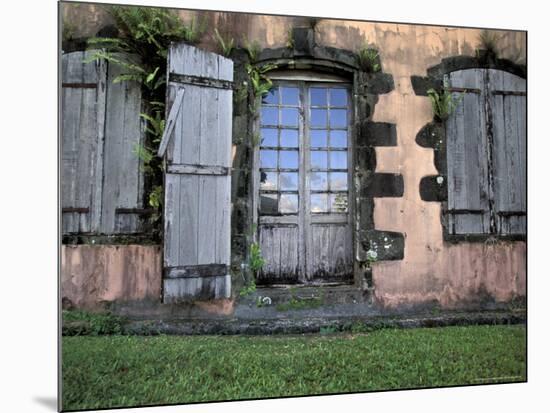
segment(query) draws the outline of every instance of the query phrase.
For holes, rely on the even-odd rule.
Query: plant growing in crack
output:
[[[476,50],[476,56],[479,58],[489,58],[496,59],[499,57],[498,44],[502,36],[498,36],[495,32],[485,29],[480,32],[478,38],[479,46]]]
[[[367,256],[367,267],[370,268],[371,268],[372,263],[377,262],[378,258],[378,255],[376,251],[372,249],[369,249],[366,254]]]
[[[376,49],[366,46],[359,50],[357,54],[358,63],[362,70],[368,73],[375,73],[380,71],[381,69],[379,56],[379,52]]]
[[[252,225],[247,236],[250,242],[249,243],[248,258],[247,263],[242,263],[244,287],[240,291],[240,296],[246,296],[256,291],[256,279],[260,270],[262,269],[265,263],[265,259],[263,258],[260,246],[257,242],[253,241],[254,235],[256,231],[256,225]],[[248,273],[245,277],[244,273]]]
[[[217,28],[215,28],[214,31],[214,37],[216,40],[221,50],[222,54],[226,57],[228,57],[235,48],[235,43],[233,38],[225,38],[221,36]]]
[[[448,119],[450,115],[454,112],[458,105],[463,99],[465,92],[462,92],[458,97],[454,97],[452,92],[449,88],[447,82],[444,82],[444,86],[440,91],[430,88],[427,93],[430,100],[435,121],[443,122]]]

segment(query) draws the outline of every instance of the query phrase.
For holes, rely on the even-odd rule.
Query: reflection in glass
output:
[[[343,128],[347,126],[347,110],[343,109],[332,109],[330,112],[330,127],[333,128]]]
[[[277,173],[275,172],[269,172],[261,171],[260,174],[260,189],[265,190],[276,190],[277,188]]]
[[[263,97],[262,102],[264,104],[278,104],[278,88],[275,87],[270,90],[268,94]]]
[[[334,88],[336,89],[330,89],[329,96],[330,94],[330,106],[347,106],[347,91],[344,89]]]
[[[288,126],[293,126],[297,127],[298,125],[298,109],[296,108],[282,108],[281,111],[281,125]]]
[[[311,211],[312,213],[316,213],[327,212],[327,194],[312,194],[311,197]]]
[[[298,106],[299,102],[299,90],[298,88],[288,87],[281,87],[281,91],[282,103],[284,105],[293,105]]]
[[[298,210],[298,195],[292,194],[281,194],[280,201],[280,213],[296,213]]]
[[[263,214],[272,215],[278,213],[278,209],[277,194],[260,194],[260,212]]]
[[[281,146],[284,147],[290,147],[297,148],[298,146],[298,130],[290,129],[282,129],[281,132]]]
[[[330,152],[330,168],[333,169],[347,169],[347,151],[334,151]]]
[[[279,166],[281,168],[298,169],[298,151],[289,151],[283,150],[278,153],[280,153]]]
[[[339,148],[343,148],[347,147],[347,131],[343,130],[333,130],[330,134],[330,146],[333,147]]]
[[[311,168],[318,169],[325,169],[328,167],[327,160],[327,152],[325,151],[311,151]]]
[[[280,189],[283,190],[298,190],[298,173],[281,173],[280,176]]]
[[[276,168],[277,166],[277,151],[271,150],[260,150],[260,167],[265,168]]]
[[[310,130],[310,146],[313,147],[326,147],[327,145],[327,130]]]
[[[263,128],[261,130],[261,146],[274,147],[278,146],[277,135],[277,129]]]
[[[316,173],[311,173],[310,177],[311,181],[311,190],[319,191],[320,190],[326,190],[328,189],[327,184],[327,173],[325,172],[314,172]]]
[[[327,106],[327,102],[326,89],[324,88],[311,88],[310,91],[310,105],[313,106]]]
[[[347,193],[340,193],[336,194],[331,194],[330,197],[330,211],[333,212],[340,213],[344,213],[348,211],[348,198]]]
[[[311,109],[311,117],[310,122],[311,126],[316,127],[325,127],[326,129],[327,121],[327,110],[323,109]]]
[[[267,107],[262,107],[261,112],[261,124],[264,125],[270,125],[276,126],[278,123],[278,110],[277,108]]]
[[[347,190],[347,173],[343,172],[337,172],[335,173],[331,173],[329,174],[330,184],[330,189],[333,190]]]

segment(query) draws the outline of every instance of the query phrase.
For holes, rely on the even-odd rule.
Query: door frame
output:
[[[309,71],[305,72],[296,70],[296,75],[291,71],[284,71],[280,77],[274,71],[272,78],[274,85],[298,87],[300,91],[300,98],[303,103],[300,110],[299,141],[299,169],[303,164],[304,173],[299,175],[299,212],[289,220],[297,222],[299,237],[299,255],[305,257],[300,263],[300,270],[302,274],[296,286],[312,286],[357,285],[356,274],[356,198],[356,189],[354,183],[356,155],[355,150],[355,131],[356,101],[354,94],[354,83],[353,79]],[[310,153],[309,129],[304,112],[310,108],[309,99],[306,92],[311,85],[322,87],[338,85],[345,86],[348,92],[347,146],[348,204],[347,219],[351,240],[351,268],[352,274],[348,282],[319,282],[319,280],[307,280],[308,266],[311,261],[311,232],[310,187],[306,180],[309,176]],[[252,162],[252,217],[255,230],[253,234],[253,242],[259,242],[260,216],[259,210],[260,172],[260,143],[253,145]],[[318,223],[346,223],[337,219],[338,215],[328,215],[317,215]],[[260,114],[253,121],[253,136],[260,136]],[[257,97],[254,106],[261,110],[261,97]],[[277,223],[284,225],[284,215],[278,218]],[[303,214],[304,219],[299,218]]]

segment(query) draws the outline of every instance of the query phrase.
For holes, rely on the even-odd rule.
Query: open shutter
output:
[[[206,299],[230,297],[230,214],[231,210],[230,181],[232,123],[232,97],[233,61],[182,43],[170,46],[168,65],[169,75],[167,105],[169,116],[161,147],[166,147],[164,261],[163,298],[166,303],[194,299]],[[173,132],[168,135],[173,125]]]
[[[490,69],[489,74],[489,91],[491,95],[493,127],[494,157],[494,187],[495,207],[497,231],[501,234],[524,234],[526,230],[526,80],[510,73]]]
[[[102,147],[106,86],[106,65],[101,61],[84,64],[83,60],[88,56],[89,52],[75,52],[62,55],[62,111],[61,140],[62,162],[61,170],[62,176],[61,200],[62,212],[62,233],[86,233],[97,230],[101,214],[101,171],[98,167],[102,160]]]
[[[135,153],[135,147],[143,142],[144,133],[140,119],[141,105],[141,86],[135,82],[113,83],[113,79],[121,73],[121,69],[102,60],[83,63],[93,51],[65,53],[62,57],[62,190],[62,230],[64,234],[75,233],[114,234],[139,232],[141,228],[139,216],[143,213],[143,172],[141,162]]]
[[[458,98],[463,91],[464,97],[446,122],[447,146],[448,174],[448,225],[450,234],[481,234],[490,232],[490,219],[486,120],[484,102],[484,69],[469,69],[449,73],[448,78],[449,86],[454,90],[453,96]]]

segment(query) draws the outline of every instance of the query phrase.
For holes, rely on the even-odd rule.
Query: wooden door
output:
[[[170,46],[169,54],[168,99],[167,106],[169,116],[161,147],[166,149],[164,237],[164,264],[163,299],[165,303],[196,299],[208,299],[229,297],[231,283],[229,270],[230,260],[230,182],[232,119],[232,95],[233,61],[182,43]],[[178,109],[172,112],[172,106]]]
[[[263,99],[260,120],[259,175],[259,241],[263,256],[266,261],[257,281],[261,284],[291,284],[296,283],[311,284],[333,282],[349,282],[353,279],[351,218],[350,205],[350,167],[352,163],[350,145],[350,96],[349,85],[338,83],[299,82],[278,82],[269,94]]]

